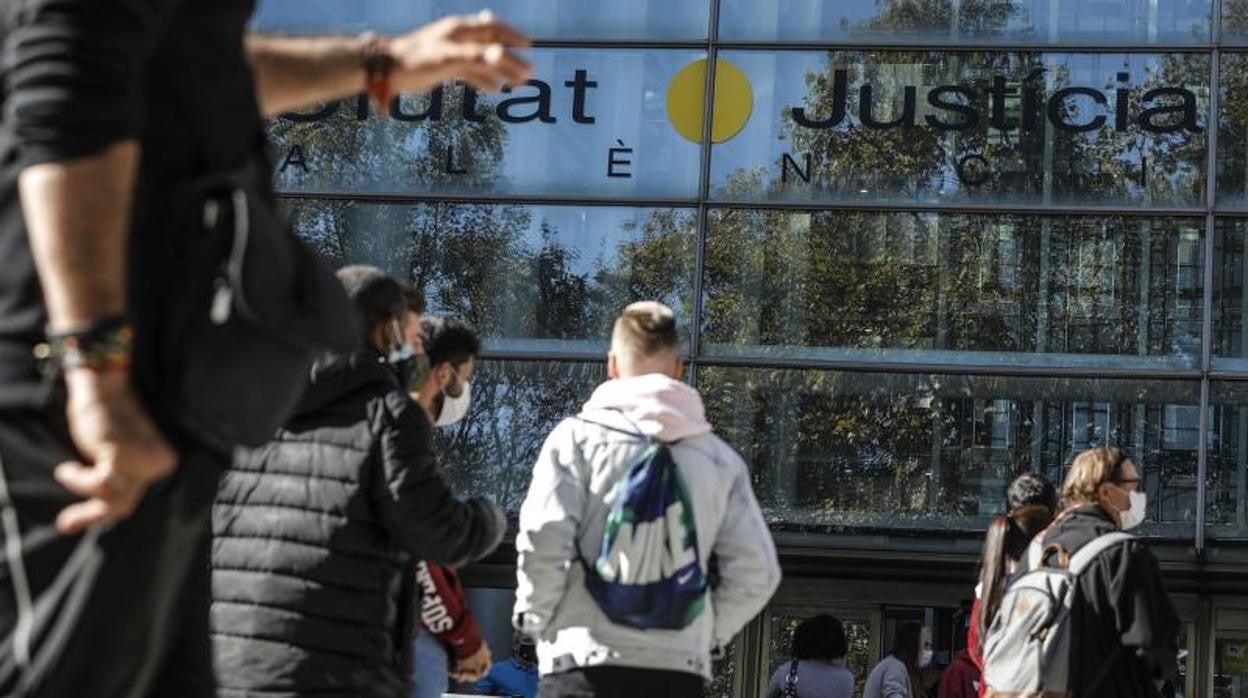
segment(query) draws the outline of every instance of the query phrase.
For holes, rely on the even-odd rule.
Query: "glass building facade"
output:
[[[464,494],[489,494],[514,513],[546,432],[580,405],[602,379],[611,318],[628,301],[657,298],[674,307],[684,328],[690,380],[703,394],[715,429],[744,455],[782,551],[787,580],[772,607],[741,636],[712,689],[712,695],[753,697],[787,649],[787,633],[800,616],[831,610],[846,622],[860,681],[901,621],[922,620],[936,630],[939,664],[953,650],[960,603],[970,597],[979,537],[989,518],[1003,512],[1005,483],[1027,469],[1060,481],[1074,454],[1093,445],[1121,444],[1140,464],[1150,502],[1146,526],[1184,619],[1184,670],[1173,695],[1248,697],[1248,146],[1248,1],[1226,0],[499,0],[492,8],[535,37],[533,81],[492,97],[451,84],[425,96],[400,96],[380,115],[361,97],[327,104],[270,122],[277,186],[301,234],[335,263],[370,262],[424,287],[432,312],[464,317],[486,337],[469,418],[441,436],[447,471]],[[267,34],[399,32],[442,15],[480,9],[462,0],[262,0],[253,28]],[[509,574],[506,556],[476,572],[482,605],[505,610]]]

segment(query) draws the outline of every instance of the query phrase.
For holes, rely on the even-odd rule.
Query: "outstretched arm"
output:
[[[366,89],[364,66],[369,57],[379,53],[393,60],[392,85],[394,92],[424,92],[444,82],[458,80],[488,93],[527,81],[531,73],[530,65],[511,50],[530,45],[527,38],[486,11],[474,16],[448,17],[398,37],[378,37],[366,34],[358,37],[292,37],[250,36],[246,48],[255,73],[259,102],[267,116],[357,94]]]

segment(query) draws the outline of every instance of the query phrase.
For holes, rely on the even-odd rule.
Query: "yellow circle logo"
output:
[[[720,58],[716,64],[711,139],[713,143],[721,143],[734,137],[749,121],[753,104],[752,90],[746,76],[738,68]],[[690,141],[701,143],[703,139],[706,75],[708,59],[700,59],[681,69],[669,84],[666,103],[669,120],[678,133]]]

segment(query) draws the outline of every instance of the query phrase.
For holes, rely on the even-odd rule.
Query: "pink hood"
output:
[[[669,442],[710,433],[712,428],[705,418],[705,410],[699,394],[689,385],[661,374],[648,374],[640,377],[611,380],[600,385],[582,409],[582,414],[606,410],[622,412],[642,432],[661,441]]]

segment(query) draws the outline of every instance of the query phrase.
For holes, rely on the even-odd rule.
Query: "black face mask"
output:
[[[418,392],[426,381],[430,372],[429,358],[424,354],[412,356],[393,364],[401,386],[403,386],[406,392]]]

